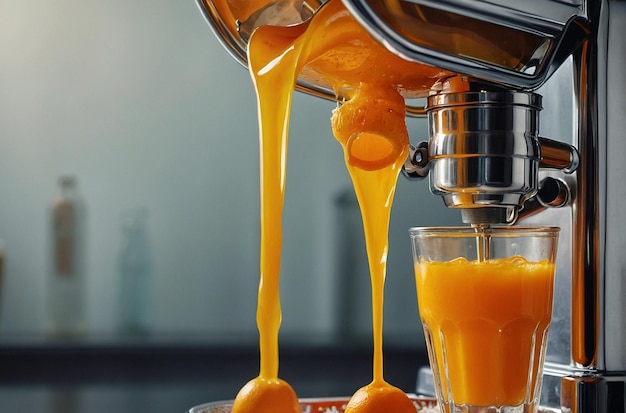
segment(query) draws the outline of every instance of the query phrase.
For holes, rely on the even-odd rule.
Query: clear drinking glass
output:
[[[529,413],[537,411],[539,401],[549,324],[551,320],[556,256],[559,227],[512,227],[467,227],[413,228],[409,232],[412,240],[419,312],[424,328],[429,358],[440,408],[442,413]]]

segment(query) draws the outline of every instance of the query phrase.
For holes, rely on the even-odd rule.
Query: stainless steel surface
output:
[[[476,92],[444,93],[429,96],[427,108],[429,127],[430,188],[433,193],[442,196],[446,206],[466,210],[464,216],[472,223],[510,223],[514,222],[523,203],[537,192],[537,176],[540,159],[540,150],[538,142],[538,114],[541,107],[541,96],[533,93],[501,91],[495,92],[480,91]]]
[[[538,136],[542,96],[532,92],[498,91],[486,91],[483,86],[480,91],[452,93],[439,93],[429,97],[426,109],[429,125],[428,161],[430,165],[430,186],[433,193],[441,196],[448,207],[461,209],[464,222],[473,224],[490,223],[514,223],[523,207],[527,216],[529,208],[524,204],[535,196],[541,207],[563,207],[570,201],[566,182],[547,180],[541,193],[538,178],[539,168],[555,169],[570,173],[577,169],[580,159],[575,148],[565,143]],[[413,169],[419,169],[416,161]]]
[[[626,371],[626,259],[623,248],[623,235],[626,230],[626,224],[623,218],[624,204],[626,200],[626,166],[621,155],[626,149],[626,117],[624,111],[626,107],[626,80],[623,73],[626,62],[626,28],[624,24],[626,20],[626,1],[611,1],[606,4],[601,14],[604,23],[598,46],[599,61],[605,64],[599,64],[599,73],[605,73],[606,78],[600,80],[598,107],[598,114],[602,119],[599,126],[600,130],[605,129],[600,125],[606,125],[599,156],[598,170],[604,171],[608,175],[599,177],[603,189],[604,203],[606,208],[601,227],[605,228],[604,261],[604,285],[601,291],[605,294],[603,300],[605,310],[603,350],[604,367],[611,371]]]
[[[574,203],[572,229],[572,362],[577,368],[563,380],[561,400],[565,408],[573,412],[625,412],[626,406],[626,259],[621,246],[626,223],[621,217],[626,196],[625,169],[619,153],[626,150],[626,142],[623,138],[626,122],[623,112],[626,102],[626,81],[620,73],[626,61],[626,30],[622,22],[626,16],[626,2],[609,0],[600,2],[588,2],[591,33],[583,48],[574,54],[574,93],[576,97],[578,136],[578,146],[581,157],[580,167],[577,173],[577,196]]]
[[[584,0],[560,1],[550,0],[521,2],[513,0],[496,1],[474,0],[401,0],[387,3],[376,0],[342,0],[348,8],[362,23],[372,35],[400,56],[476,78],[527,90],[539,87],[580,44],[584,30],[580,23],[587,16]],[[521,41],[528,42],[530,48],[523,59],[514,66],[503,64],[498,57],[501,53],[485,54],[485,49],[505,51]],[[442,30],[437,27],[454,18],[456,23]],[[438,37],[451,35],[447,42],[438,42]],[[508,43],[506,39],[516,36],[516,42]],[[419,30],[415,35],[410,30]],[[431,26],[420,31],[420,27]]]
[[[568,144],[539,136],[538,140],[541,150],[540,167],[556,169],[562,170],[568,174],[573,172],[579,167],[579,156],[577,150],[572,146]]]

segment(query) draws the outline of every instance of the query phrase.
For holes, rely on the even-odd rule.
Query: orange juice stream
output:
[[[258,296],[257,323],[260,335],[261,368],[260,376],[273,378],[278,376],[278,334],[281,317],[279,290],[280,259],[282,248],[282,219],[286,174],[288,133],[291,98],[295,82],[294,75],[286,75],[295,72],[298,55],[291,48],[281,55],[280,70],[273,70],[263,58],[269,51],[260,48],[250,49],[250,68],[257,92],[260,124],[260,151],[262,155],[260,159],[261,192],[260,209],[261,216],[260,281]],[[255,55],[260,52],[260,58]]]
[[[532,402],[526,392],[529,371],[537,371],[544,361],[541,350],[545,343],[551,316],[554,273],[554,264],[547,262],[529,262],[519,256],[506,259],[496,259],[481,261],[469,261],[463,258],[447,262],[422,262],[416,264],[416,282],[420,315],[425,328],[432,365],[437,375],[441,377],[448,372],[450,388],[443,387],[444,399],[451,392],[457,405],[466,404],[482,406],[519,405],[525,402]],[[534,382],[528,388],[533,389],[540,383]],[[535,338],[532,342],[527,337]]]
[[[333,116],[333,129],[346,151],[346,162],[361,206],[371,274],[374,336],[374,384],[380,388],[384,387],[382,368],[382,319],[383,289],[388,249],[387,236],[390,211],[399,169],[407,156],[408,137],[404,123],[404,101],[400,93],[407,97],[423,96],[444,74],[438,69],[405,61],[390,53],[371,38],[352,17],[339,0],[331,0],[318,11],[310,22],[288,27],[262,26],[255,30],[248,43],[248,64],[257,93],[260,132],[261,176],[261,250],[257,316],[261,364],[259,377],[243,387],[235,400],[234,413],[293,412],[299,408],[293,404],[294,393],[286,383],[278,379],[278,335],[281,318],[279,289],[280,258],[282,247],[282,215],[286,177],[287,147],[291,99],[297,78],[301,73],[319,79],[357,102],[354,110],[347,102],[342,116]],[[279,383],[280,395],[262,396],[271,393],[272,383]],[[362,109],[373,107],[368,118],[359,118]],[[393,116],[388,116],[390,111],[387,102],[393,106]],[[232,12],[237,13],[238,7],[232,7]],[[415,408],[410,403],[407,412]]]
[[[289,384],[278,377],[279,361],[278,337],[282,316],[279,292],[280,269],[282,246],[282,216],[286,178],[288,132],[292,95],[300,50],[289,46],[295,38],[291,32],[274,35],[269,27],[271,38],[264,42],[263,31],[264,27],[260,27],[258,42],[251,40],[249,50],[249,67],[257,93],[258,102],[260,165],[260,220],[261,228],[260,251],[260,277],[256,318],[259,334],[260,368],[259,376],[249,382],[239,391],[233,406],[233,413],[300,413],[300,408],[297,396]]]
[[[353,165],[347,159],[346,164],[351,176],[361,210],[371,281],[374,352],[373,363],[373,385],[384,385],[383,370],[383,314],[384,288],[388,250],[388,233],[390,213],[399,169],[403,163],[403,159],[378,170],[368,171]]]
[[[332,121],[334,135],[343,147],[345,163],[351,177],[361,211],[371,282],[374,352],[373,375],[372,385],[379,386],[384,385],[383,372],[383,356],[382,352],[384,287],[388,252],[388,232],[390,215],[399,171],[408,153],[408,134],[405,123],[404,100],[394,89],[362,84],[348,102],[334,111]]]

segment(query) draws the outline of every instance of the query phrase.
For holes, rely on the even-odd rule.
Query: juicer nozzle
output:
[[[410,177],[422,177],[429,174],[431,192],[442,197],[446,206],[461,210],[463,222],[473,224],[514,224],[528,201],[540,195],[537,203],[540,207],[563,206],[562,199],[569,199],[562,191],[568,192],[567,185],[545,181],[545,191],[540,191],[539,168],[559,169],[571,174],[578,166],[578,154],[573,146],[538,136],[539,112],[541,108],[541,96],[532,92],[518,92],[495,88],[491,90],[480,84],[468,84],[464,92],[447,91],[430,96],[426,108],[429,124],[429,140],[412,149],[409,161],[403,172]],[[529,202],[526,214],[532,210]]]

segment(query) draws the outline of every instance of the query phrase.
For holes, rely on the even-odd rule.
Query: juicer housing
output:
[[[626,115],[626,77],[622,74],[626,63],[626,0],[341,0],[365,29],[391,52],[407,60],[428,64],[458,74],[454,82],[429,96],[425,108],[408,108],[408,113],[428,116],[430,137],[412,153],[421,175],[428,174],[432,192],[442,196],[446,206],[460,209],[465,222],[475,224],[534,222],[562,227],[553,318],[548,349],[543,404],[567,412],[626,413],[626,256],[620,243],[626,228],[622,210],[626,197],[626,167],[621,158],[626,151]],[[237,60],[246,65],[245,47],[251,23],[225,19],[227,0],[196,0],[218,38]],[[292,9],[289,18],[274,20],[275,24],[293,24],[306,20],[324,0],[266,1],[262,11],[274,12],[286,2]],[[320,97],[335,99],[335,93],[326,86],[299,79],[297,89]],[[552,140],[540,135],[539,117],[543,125],[552,125]]]
[[[553,317],[548,350],[543,403],[566,412],[625,412],[626,407],[626,258],[620,248],[620,238],[626,230],[626,221],[620,218],[626,196],[625,168],[620,155],[626,151],[625,129],[626,85],[623,68],[626,63],[626,2],[617,0],[530,1],[526,2],[466,0],[404,0],[389,2],[374,0],[342,0],[369,32],[393,52],[407,59],[431,64],[460,74],[469,82],[479,84],[472,100],[485,100],[485,106],[468,102],[466,90],[443,91],[429,97],[427,108],[429,122],[428,159],[431,189],[444,197],[446,205],[461,208],[466,222],[501,221],[512,223],[520,219],[560,225],[562,229],[561,252],[557,262],[557,282]],[[519,39],[537,36],[541,39],[505,63],[476,52],[476,43],[503,53],[500,37],[507,32]],[[561,144],[539,137],[537,115],[540,105],[532,98],[535,91],[544,95],[544,103],[550,100],[550,111],[542,113],[542,123],[553,124]],[[430,19],[433,27],[458,42],[438,48],[431,47],[435,42],[418,38],[416,27]],[[492,112],[493,102],[487,97],[495,91],[505,96],[523,96],[522,103],[514,102],[502,113]],[[492,156],[485,156],[485,148],[496,139],[506,155],[493,162]],[[458,24],[446,26],[440,16],[450,17]],[[556,71],[563,72],[558,82],[548,82]],[[509,204],[512,187],[519,188],[515,200]],[[542,163],[558,170],[542,171],[537,167]],[[567,105],[568,117],[562,119],[561,105]],[[508,212],[492,213],[499,208]]]

